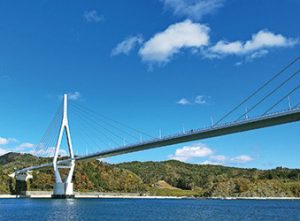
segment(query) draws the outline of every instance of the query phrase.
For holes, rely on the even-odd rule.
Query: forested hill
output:
[[[300,197],[300,169],[277,168],[272,170],[245,169],[211,165],[203,165],[189,164],[173,160],[161,162],[134,162],[118,164],[108,164],[95,160],[93,161],[81,162],[76,165],[74,177],[75,190],[85,192],[89,191],[118,192],[138,192],[143,194],[158,195],[187,196],[199,196],[203,197],[218,196],[222,197],[227,196],[258,196],[262,197],[273,196],[289,196]],[[14,192],[15,185],[15,181],[7,176],[15,169],[50,161],[50,159],[38,158],[28,154],[8,153],[0,157],[0,193],[5,193]],[[54,179],[52,169],[45,169],[33,172],[34,179],[30,182],[31,190],[51,190]]]

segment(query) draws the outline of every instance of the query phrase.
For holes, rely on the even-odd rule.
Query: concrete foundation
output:
[[[30,181],[16,180],[15,193],[15,194],[20,195],[25,194],[23,193],[30,190]]]
[[[73,185],[73,183],[55,183],[54,186],[52,197],[53,198],[59,199],[74,198]]]
[[[75,198],[75,195],[53,195],[55,194],[51,195],[51,198],[54,199],[71,199]]]

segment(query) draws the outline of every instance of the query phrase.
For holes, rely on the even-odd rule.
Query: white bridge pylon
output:
[[[67,94],[64,94],[63,101],[63,113],[60,130],[59,129],[59,134],[55,150],[55,152],[53,160],[53,165],[55,178],[55,182],[53,192],[53,197],[56,198],[65,198],[72,197],[74,196],[72,179],[74,171],[75,165],[75,161],[74,154],[72,146],[72,143],[68,121],[67,108]],[[66,136],[69,153],[69,161],[65,164],[57,164],[58,160],[60,149],[61,144],[64,133],[64,131]],[[61,168],[68,168],[69,170],[67,177],[63,181],[59,170]]]

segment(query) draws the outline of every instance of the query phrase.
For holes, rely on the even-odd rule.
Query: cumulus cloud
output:
[[[262,50],[260,50],[251,54],[248,59],[248,60],[252,60],[263,57],[269,53],[269,51],[264,49]]]
[[[68,93],[68,99],[71,100],[77,100],[81,98],[82,97],[81,93],[76,91],[77,92],[70,93],[72,92]]]
[[[161,0],[166,8],[172,10],[174,14],[178,16],[182,16],[190,18],[197,20],[201,19],[204,15],[210,14],[215,12],[218,8],[222,7],[224,3],[224,0]]]
[[[201,164],[221,165],[239,165],[248,163],[254,160],[251,156],[245,155],[241,155],[234,157],[231,158],[223,155],[211,155],[208,160],[203,161]]]
[[[35,148],[35,145],[31,143],[27,142],[23,143],[22,143],[15,148],[14,150],[16,151],[20,151],[33,148],[34,146]]]
[[[0,145],[5,145],[13,142],[17,142],[18,141],[14,138],[8,138],[0,137]]]
[[[182,105],[188,105],[192,103],[188,100],[189,99],[184,98],[182,98],[175,103]]]
[[[195,99],[195,103],[197,104],[204,105],[202,104],[207,104],[207,97],[203,95],[198,95]]]
[[[21,152],[26,149],[26,150],[30,151],[30,149],[34,147],[34,144],[28,143],[22,143],[18,145],[18,140],[14,138],[6,138],[0,137],[0,145],[7,145],[6,147],[2,148],[0,148],[0,155],[7,154],[5,153],[12,152]]]
[[[68,100],[72,100],[74,101],[82,99],[82,94],[80,92],[76,91],[74,92],[68,92],[67,95]],[[56,95],[48,94],[47,97],[50,98],[59,98],[57,99],[61,100],[65,97],[64,96],[60,94],[61,95]]]
[[[36,156],[43,157],[53,157],[55,152],[56,147],[50,147],[43,145],[45,144],[40,144],[37,146],[33,144],[29,143],[23,143],[12,150],[12,151],[17,152],[24,153],[28,153]],[[65,149],[61,149],[60,147],[59,154],[59,155],[63,156],[67,156],[68,154],[68,153]]]
[[[216,55],[224,56],[225,55],[244,55],[251,54],[252,58],[257,58],[265,55],[269,52],[267,49],[279,47],[290,47],[295,45],[299,41],[296,39],[288,38],[280,34],[275,34],[267,30],[262,30],[257,33],[253,34],[251,39],[245,42],[240,41],[228,42],[222,40],[218,42],[208,50]]]
[[[290,38],[278,33],[274,33],[266,29],[258,31],[257,33],[253,34],[250,40],[244,41],[240,40],[234,41],[229,41],[221,40],[214,43],[210,43],[210,28],[206,25],[192,21],[188,18],[187,20],[173,24],[168,27],[164,30],[153,35],[150,39],[143,41],[141,35],[130,37],[121,42],[112,50],[111,54],[112,56],[122,54],[128,55],[134,47],[141,45],[138,51],[139,56],[141,57],[142,61],[148,64],[151,71],[153,64],[163,65],[169,62],[177,54],[188,51],[192,54],[200,56],[207,59],[219,59],[231,55],[242,57],[241,61],[235,63],[236,67],[243,64],[265,56],[273,49],[291,47],[299,43],[299,38]],[[204,102],[203,97],[198,97],[197,103]],[[186,102],[181,104],[187,104]]]
[[[223,165],[223,162],[214,161],[208,160],[206,160],[202,162],[199,164],[206,165]]]
[[[122,54],[128,55],[132,50],[135,47],[142,44],[143,42],[143,37],[140,35],[135,36],[129,37],[124,40],[121,42],[112,50],[111,55],[113,56],[117,55]]]
[[[247,155],[239,155],[241,156],[237,156],[230,159],[231,162],[234,163],[240,164],[247,163],[253,161],[253,158]]]
[[[26,142],[27,143],[23,143],[18,146],[20,148],[33,148],[34,146],[34,144]]]
[[[169,61],[175,54],[179,53],[181,49],[188,48],[200,48],[209,44],[209,28],[205,25],[194,23],[190,20],[185,20],[185,21],[177,23],[170,25],[167,29],[162,32],[155,34],[151,39],[144,43],[140,49],[139,54],[144,62],[152,62],[165,63]]]
[[[1,148],[0,149],[0,156],[1,156],[9,152],[8,150]]]
[[[48,156],[53,156],[55,151],[55,147],[50,146],[45,146],[44,142],[37,145],[29,142],[26,142],[18,144],[18,141],[14,138],[6,138],[0,137],[0,141],[2,145],[4,145],[11,144],[11,146],[7,147],[0,147],[0,156],[9,152],[29,153],[30,154],[37,156],[45,157]],[[60,156],[67,156],[68,152],[64,149],[61,148],[59,152]],[[13,145],[10,143],[15,143]]]
[[[103,19],[104,18],[100,15],[97,14],[99,13],[95,10],[91,10],[89,11],[85,11],[84,13],[84,17],[87,22],[97,22],[95,23],[102,21]]]
[[[9,142],[7,138],[0,137],[0,145],[4,145],[8,143]]]
[[[203,95],[199,95],[195,97],[193,101],[190,101],[190,100],[186,98],[182,98],[176,102],[177,104],[182,105],[194,105],[192,104],[203,105],[208,104],[208,99],[211,97]]]
[[[206,160],[201,163],[201,164],[208,165],[208,164],[211,165],[223,165],[228,161],[228,157],[227,157],[223,155],[211,155],[210,157],[209,155],[209,160]]]
[[[251,62],[256,59],[261,58],[267,55],[268,53],[269,55],[269,51],[264,49],[260,50],[256,52],[254,52],[251,54],[246,56],[245,60],[244,61],[240,61],[235,63],[235,66],[239,66],[245,63]]]
[[[212,154],[213,152],[213,150],[208,147],[204,144],[200,143],[196,144],[190,145],[189,146],[185,146],[181,148],[177,149],[173,155],[169,155],[169,158],[172,159],[181,161],[185,162],[193,158],[197,158],[206,157]]]
[[[0,146],[4,146],[4,148],[0,148],[0,155],[2,155],[9,152],[19,152],[25,149],[32,148],[33,148],[34,145],[30,143],[27,142],[25,143],[18,144],[19,141],[17,139],[13,138],[8,138],[0,137]]]
[[[54,156],[55,151],[56,147],[50,147],[46,148],[41,148],[34,150],[28,151],[26,152],[36,156],[46,157],[49,156]],[[60,148],[59,153],[60,156],[68,156],[68,152],[65,150]]]

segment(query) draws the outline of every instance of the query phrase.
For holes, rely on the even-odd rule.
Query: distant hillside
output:
[[[300,197],[300,169],[277,168],[272,170],[243,169],[223,166],[189,164],[173,160],[162,162],[135,162],[116,164],[108,164],[95,160],[77,163],[74,178],[75,190],[84,192],[91,191],[116,192],[138,192],[153,195],[196,196],[259,196],[263,197],[270,196],[291,196]],[[6,193],[13,192],[15,187],[15,181],[7,176],[14,171],[14,168],[20,168],[41,163],[49,162],[51,159],[41,159],[28,154],[9,153],[0,157],[0,193]],[[52,169],[44,169],[33,173],[34,179],[30,181],[31,190],[51,190],[54,180]]]
[[[174,187],[175,187],[185,190],[191,190],[195,191],[201,196],[269,196],[300,196],[300,170],[298,169],[277,168],[272,170],[245,169],[211,165],[203,165],[189,164],[173,160],[169,161],[161,162],[135,162],[119,164],[118,167],[127,169],[138,175],[142,179],[144,183],[153,184],[161,180],[163,180]]]
[[[144,192],[146,189],[141,179],[135,174],[127,170],[111,165],[94,160],[94,161],[81,162],[76,164],[76,168],[73,181],[75,185],[75,190],[87,192],[88,191],[100,191],[109,192],[113,191],[118,192]],[[7,176],[14,171],[14,168],[22,168],[43,163],[50,162],[50,159],[38,158],[29,154],[10,153],[0,156],[0,193],[5,193],[14,192],[15,188],[15,180]],[[52,190],[54,181],[53,170],[49,168],[33,172],[33,178],[30,182],[31,190]],[[61,173],[65,173],[63,169]]]

